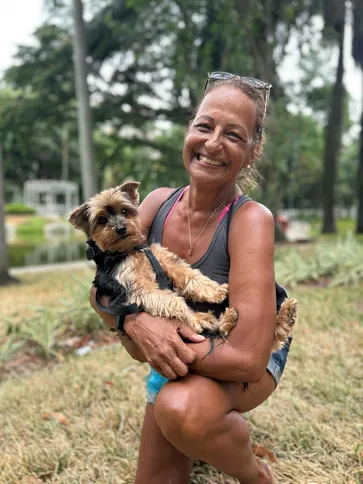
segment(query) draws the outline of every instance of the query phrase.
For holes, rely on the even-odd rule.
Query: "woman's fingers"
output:
[[[177,325],[177,330],[180,335],[184,338],[192,342],[197,343],[203,342],[205,339],[205,337],[201,335],[194,332],[191,328],[186,325],[182,323]]]

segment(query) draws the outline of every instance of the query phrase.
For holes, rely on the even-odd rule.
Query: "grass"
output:
[[[20,285],[5,287],[0,287],[0,339],[4,336],[9,322],[13,324],[22,324],[24,319],[34,317],[37,312],[37,308],[42,307],[55,310],[61,307],[59,303],[70,299],[70,286],[75,293],[84,290],[81,287],[77,289],[76,284],[78,279],[84,281],[89,281],[89,287],[94,275],[92,270],[86,268],[84,269],[72,270],[71,274],[68,270],[60,270],[56,273],[52,272],[36,273],[25,274],[20,277],[21,281]],[[71,287],[72,281],[75,281]]]
[[[145,402],[144,379],[147,372],[146,366],[132,361],[120,346],[93,352],[84,357],[69,357],[62,364],[31,374],[26,378],[7,379],[0,385],[0,484],[39,483],[43,482],[71,484],[82,483],[134,484],[138,445]],[[363,286],[343,287],[326,288],[307,286],[297,286],[291,294],[300,301],[300,314],[287,366],[278,389],[266,403],[246,415],[251,429],[252,441],[263,445],[276,454],[277,460],[273,467],[279,482],[286,484],[355,484],[363,482],[362,449],[363,412],[361,403],[362,397],[361,359],[363,346]],[[23,310],[34,303],[34,294],[51,308],[68,295],[65,284],[70,274],[64,271],[58,274],[50,273],[24,276],[23,285],[0,289],[0,314],[7,310],[7,318],[20,318]],[[234,480],[199,462],[195,467],[191,484],[233,484]],[[78,271],[77,276],[91,279],[92,272]],[[15,300],[22,303],[15,311]]]

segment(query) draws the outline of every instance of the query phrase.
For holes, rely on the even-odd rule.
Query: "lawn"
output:
[[[70,356],[52,366],[23,376],[4,379],[0,386],[0,484],[66,483],[134,484],[137,452],[145,401],[144,380],[147,370],[145,365],[132,361],[120,346],[111,346],[82,357]],[[277,390],[265,404],[246,415],[251,428],[253,443],[263,445],[275,454],[277,461],[271,464],[280,484],[357,484],[363,482],[362,452],[363,408],[362,402],[363,286],[325,288],[317,285],[298,285],[291,293],[300,302],[299,317],[287,367]],[[23,285],[0,289],[0,337],[5,334],[10,321],[22,324],[24,312],[29,316],[36,314],[32,308],[37,303],[55,310],[60,300],[69,298],[68,280],[74,276],[91,281],[91,270],[73,272],[47,273],[22,276]],[[196,463],[191,484],[232,484],[234,480],[201,463]]]

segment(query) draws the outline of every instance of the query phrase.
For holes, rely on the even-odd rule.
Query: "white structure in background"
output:
[[[27,180],[24,185],[24,204],[31,206],[41,215],[48,215],[68,216],[72,210],[79,205],[79,191],[77,183],[64,180]]]

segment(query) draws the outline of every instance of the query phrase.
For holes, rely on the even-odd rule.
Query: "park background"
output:
[[[247,415],[257,454],[271,462],[280,483],[363,483],[362,452],[362,398],[361,355],[363,344],[363,0],[245,0],[150,0],[28,0],[0,6],[2,44],[0,94],[0,447],[0,483],[133,483],[145,397],[143,386],[146,366],[131,361],[88,306],[88,294],[94,268],[84,261],[84,240],[65,222],[70,209],[98,190],[116,185],[129,178],[141,181],[141,196],[160,186],[179,186],[186,182],[181,156],[185,126],[205,83],[207,72],[222,70],[263,79],[273,84],[266,128],[268,139],[260,167],[260,184],[249,194],[269,207],[276,217],[276,277],[300,303],[300,314],[287,368],[277,392],[263,405]],[[191,483],[231,483],[235,481],[200,462],[195,465]],[[35,196],[28,193],[35,185],[41,187]],[[16,46],[5,41],[22,37]]]

